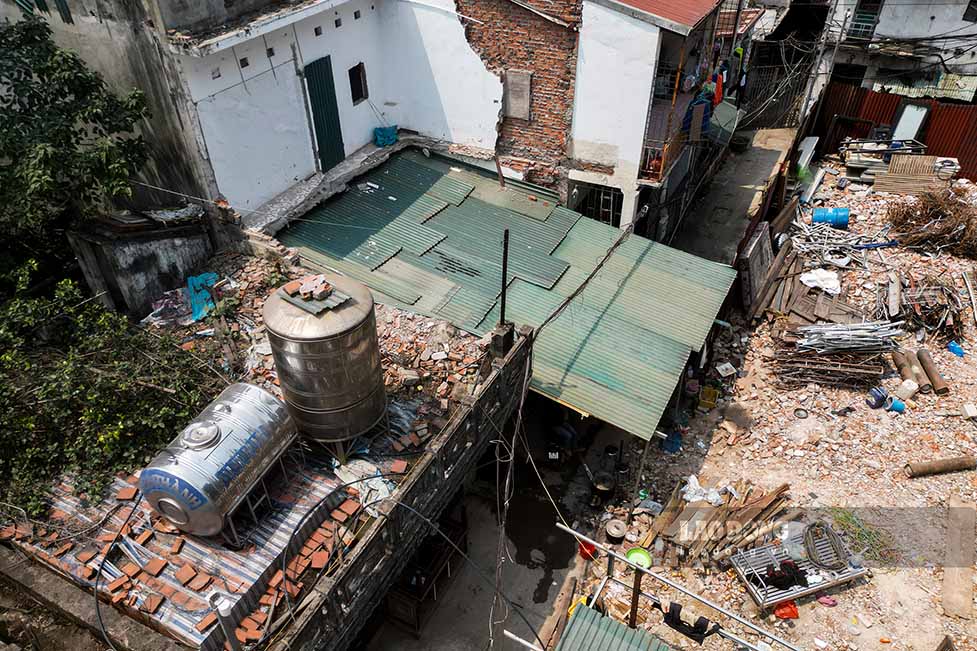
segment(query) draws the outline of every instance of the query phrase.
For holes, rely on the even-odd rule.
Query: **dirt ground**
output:
[[[55,616],[47,609],[23,593],[0,583],[0,649],[5,644],[28,651],[104,651],[108,648],[87,630],[71,622]]]
[[[822,605],[816,595],[799,601],[800,619],[781,621],[772,615],[762,617],[732,571],[679,569],[673,576],[710,597],[808,649],[880,651],[934,651],[945,635],[950,635],[958,649],[977,649],[977,621],[946,616],[942,607],[943,571],[948,498],[955,494],[971,505],[977,500],[977,475],[972,471],[909,479],[903,468],[907,462],[977,454],[977,425],[960,417],[940,415],[977,401],[977,331],[961,274],[974,268],[974,261],[895,247],[866,255],[867,267],[841,271],[842,296],[871,315],[877,302],[877,289],[885,287],[890,270],[919,283],[929,275],[952,281],[963,297],[964,358],[949,353],[943,341],[907,335],[900,344],[913,349],[927,347],[950,386],[949,395],[919,394],[902,415],[867,406],[865,390],[807,385],[789,389],[780,385],[770,363],[776,348],[771,336],[772,317],[753,328],[738,314],[714,345],[713,366],[728,360],[739,373],[723,382],[723,396],[716,408],[691,418],[679,454],[652,453],[644,484],[660,502],[666,500],[676,482],[694,472],[702,485],[722,485],[745,478],[767,489],[789,482],[792,506],[830,509],[851,543],[870,542],[852,551],[863,555],[872,570],[869,579],[826,591],[838,601],[836,606]],[[866,186],[835,187],[837,176],[828,174],[817,205],[851,207],[851,232],[875,236],[886,226],[886,206],[903,198],[870,192]],[[668,641],[685,648],[690,642],[661,625],[659,619],[647,625]],[[893,367],[881,384],[891,393],[902,380]],[[705,648],[731,648],[730,643],[711,638]],[[713,368],[707,377],[720,380]],[[846,416],[834,413],[851,406]]]

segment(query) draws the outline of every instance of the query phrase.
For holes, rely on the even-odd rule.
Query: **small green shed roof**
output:
[[[590,608],[579,605],[574,611],[558,643],[556,651],[670,651],[669,647],[657,637],[641,629],[631,629],[625,625]]]

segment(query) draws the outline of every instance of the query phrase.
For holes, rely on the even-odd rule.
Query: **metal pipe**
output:
[[[720,636],[754,651],[765,651],[765,650],[729,632],[724,629],[720,629],[716,634]],[[652,594],[642,591],[639,595],[657,604],[663,603],[658,597]],[[610,581],[625,587],[629,587],[627,583],[618,579],[609,576]]]
[[[505,229],[503,235],[502,270],[502,282],[500,302],[500,321],[499,325],[504,325],[506,322],[506,305],[507,283],[508,254],[509,248],[509,229]]]
[[[631,605],[628,627],[635,630],[636,626],[637,615],[639,603],[639,599],[641,592],[641,582],[643,575],[639,572],[635,570],[632,590]]]
[[[916,354],[918,360],[926,375],[932,384],[933,391],[938,395],[944,395],[950,392],[950,390],[944,379],[939,372],[929,351],[925,349],[919,349]]]
[[[211,607],[217,614],[219,623],[228,644],[233,651],[241,651],[242,647],[241,643],[235,635],[236,624],[233,620],[232,616],[233,604],[226,594],[219,591],[215,591],[207,598]]]
[[[606,586],[609,580],[613,578],[609,575],[602,580],[597,589],[591,599],[588,605],[589,607],[593,608]]]
[[[544,651],[540,647],[512,633],[504,628],[503,633],[505,637],[516,642],[520,644],[524,647],[536,651]]]
[[[912,371],[915,376],[920,392],[925,394],[929,393],[933,390],[933,386],[919,361],[917,355],[914,351],[903,349],[902,352],[910,366]]]
[[[694,593],[683,586],[666,577],[634,564],[625,557],[611,550],[604,545],[558,522],[556,527],[580,540],[588,543],[610,555],[638,571],[644,573],[701,603],[729,617],[740,624],[759,634],[772,640],[791,651],[802,651],[800,648],[781,638],[755,625],[749,621]]]
[[[924,462],[912,462],[905,465],[904,469],[908,477],[913,478],[930,475],[977,469],[977,459],[972,456],[966,455],[958,457],[947,458]]]

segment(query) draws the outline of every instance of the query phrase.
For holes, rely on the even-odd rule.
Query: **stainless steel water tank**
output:
[[[372,294],[366,286],[348,277],[326,275],[326,280],[337,290],[351,298],[336,306],[314,315],[288,302],[276,291],[265,301],[263,315],[282,391],[290,412],[302,433],[321,442],[336,442],[348,440],[368,431],[385,415],[386,399]]]
[[[221,531],[227,518],[297,436],[297,429],[283,402],[259,387],[239,382],[228,387],[193,420],[140,474],[139,483],[141,492],[152,507],[184,532],[204,536],[214,535]]]

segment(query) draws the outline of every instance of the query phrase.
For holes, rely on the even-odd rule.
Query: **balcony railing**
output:
[[[643,149],[639,174],[640,179],[648,181],[658,182],[667,177],[672,165],[677,161],[687,141],[686,135],[679,130],[666,140],[656,139],[646,139]]]

